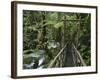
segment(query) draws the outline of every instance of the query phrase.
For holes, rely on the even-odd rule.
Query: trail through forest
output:
[[[87,66],[89,66],[91,65],[91,15],[87,13],[77,13],[59,12],[40,11],[35,11],[23,10],[23,69],[31,69],[48,68],[67,67]]]

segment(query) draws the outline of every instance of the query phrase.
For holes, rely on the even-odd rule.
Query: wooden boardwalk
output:
[[[65,44],[65,45],[55,57],[50,63],[48,67],[48,68],[55,67],[69,67],[82,66],[86,66],[86,65],[80,53],[77,49],[73,43],[71,44]]]

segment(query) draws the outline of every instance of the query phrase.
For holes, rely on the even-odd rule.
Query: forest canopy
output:
[[[42,11],[35,11],[27,10],[23,10],[23,68],[26,69],[46,68],[55,67],[65,67],[84,66],[90,66],[91,64],[91,15],[88,13],[78,13],[60,12]]]

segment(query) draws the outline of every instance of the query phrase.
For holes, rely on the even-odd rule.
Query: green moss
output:
[[[32,61],[32,57],[26,57],[28,58],[24,58],[23,61],[24,64],[30,64]]]

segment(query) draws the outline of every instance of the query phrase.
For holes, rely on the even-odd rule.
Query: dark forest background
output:
[[[72,46],[74,43],[75,48],[77,51],[75,52],[79,52],[87,67],[91,65],[91,15],[87,13],[76,13],[58,12],[40,11],[33,11],[23,10],[23,68],[26,69],[44,68],[48,68],[48,66],[50,66],[59,52],[64,48],[65,44],[67,44],[67,46],[63,53],[68,53],[72,54]],[[56,67],[66,67],[68,66],[63,64],[67,64],[66,63],[65,59],[64,62],[61,63],[62,58],[63,60],[63,56],[61,59],[61,57],[56,61],[61,62],[54,65],[56,65]],[[64,65],[62,66],[58,66],[59,65]],[[82,66],[80,65],[75,65],[78,66]],[[62,55],[66,57],[68,56]],[[71,66],[70,64],[69,68]]]

